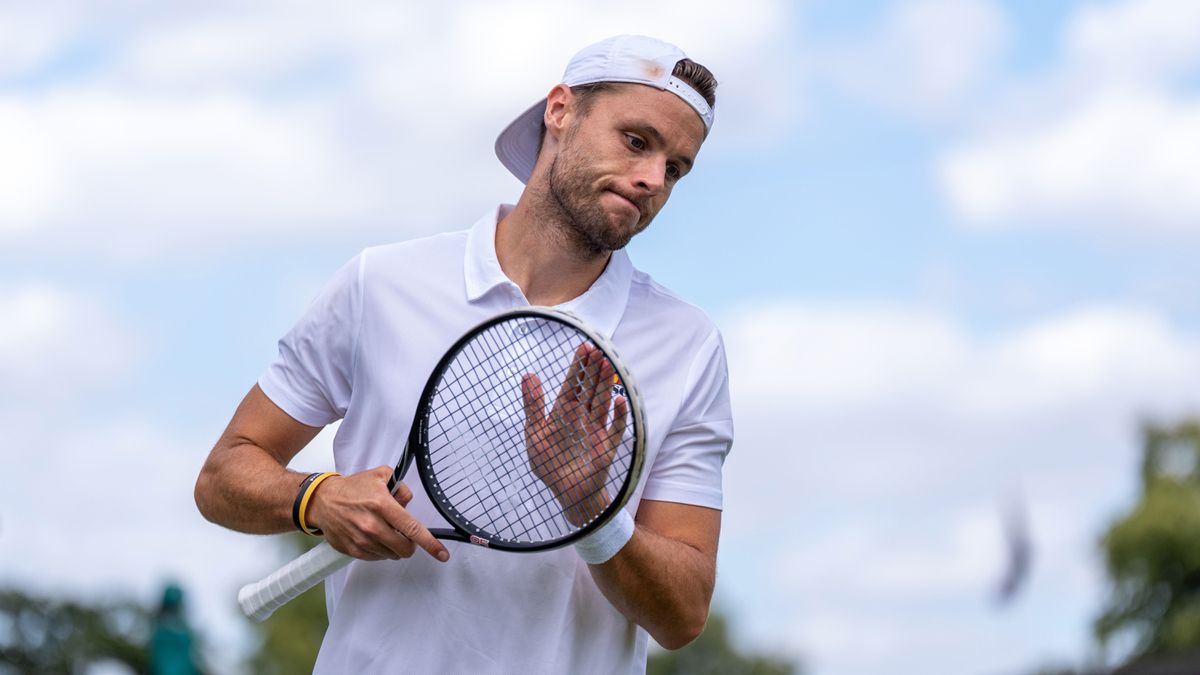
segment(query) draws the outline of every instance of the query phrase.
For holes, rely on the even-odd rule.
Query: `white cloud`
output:
[[[776,563],[772,581],[778,587],[809,600],[823,596],[834,599],[827,585],[832,578],[842,579],[834,593],[843,600],[854,601],[948,597],[960,594],[979,597],[1003,574],[1003,541],[998,535],[996,509],[990,504],[970,506],[945,518],[944,528],[937,529],[915,522],[904,528],[884,527],[885,523],[862,523],[862,528],[822,533],[806,546],[792,551]]]
[[[15,188],[0,195],[0,222],[11,228],[49,236],[71,234],[70,240],[41,241],[57,250],[74,244],[115,256],[157,251],[172,243],[180,247],[237,238],[256,240],[300,236],[336,222],[353,222],[382,200],[387,191],[346,152],[328,138],[322,125],[300,113],[282,111],[277,115],[236,98],[214,97],[197,101],[137,100],[98,90],[51,96],[35,102],[0,100],[0,143],[11,150],[0,159],[0,174],[16,177]]]
[[[1068,61],[1079,70],[1110,81],[1119,78],[1135,82],[1151,78],[1157,80],[1168,79],[1193,72],[1200,63],[1200,4],[1173,0],[1126,0],[1119,2],[1083,4],[1068,25],[1064,37]]]
[[[1182,385],[1188,375],[1177,370],[1180,363],[1198,364],[1190,345],[1180,344],[1163,318],[1151,311],[1112,307],[1082,308],[999,338],[985,339],[973,336],[951,317],[933,312],[879,306],[869,307],[783,304],[763,307],[736,319],[728,341],[742,350],[731,375],[734,390],[754,407],[776,409],[781,403],[840,414],[864,406],[946,404],[970,418],[1007,420],[1037,410],[1062,410],[1093,402],[1092,396],[1121,393],[1119,404],[1157,398],[1156,389],[1166,379]]]
[[[39,3],[36,7],[31,5],[11,5],[0,10],[0,44],[4,44],[4,58],[0,60],[0,82],[10,79],[15,79],[45,67],[61,50],[64,43],[76,33],[78,24],[67,7],[53,3]]]
[[[0,286],[0,314],[4,319],[0,324],[0,381],[4,381],[6,393],[0,400],[42,405],[50,400],[66,401],[107,387],[130,369],[138,346],[138,337],[107,309],[102,301],[88,295],[65,290],[41,283],[27,283],[10,287]]]
[[[991,112],[976,130],[945,150],[937,163],[937,177],[949,205],[966,226],[998,228],[1036,227],[1088,229],[1137,235],[1147,233],[1195,236],[1200,216],[1200,104],[1189,82],[1200,70],[1200,9],[1193,3],[1127,0],[1120,2],[1082,5],[1069,19],[1061,37],[1061,58],[1031,79],[1017,84],[989,103]]]
[[[690,4],[595,6],[582,3],[571,13],[555,2],[528,2],[497,8],[487,2],[456,5],[439,12],[382,3],[300,11],[290,5],[209,7],[201,4],[96,17],[106,50],[75,78],[48,79],[36,88],[10,88],[0,101],[0,178],[9,189],[0,191],[0,236],[8,247],[44,254],[81,254],[136,259],[164,252],[191,253],[235,243],[265,244],[339,237],[392,239],[469,225],[493,200],[512,198],[519,187],[491,155],[495,134],[513,117],[548,90],[573,52],[591,40],[629,30],[627,16],[637,13],[640,30],[679,42],[718,73],[731,92],[720,104],[721,148],[736,149],[744,139],[775,135],[790,117],[794,95],[788,86],[762,87],[765,61],[787,69],[786,3],[757,0],[698,13]],[[71,51],[76,35],[55,32],[54,56]],[[44,23],[38,16],[6,13],[17,27]]]
[[[971,96],[994,75],[997,61],[1007,46],[1009,29],[1006,17],[991,0],[921,0],[917,2],[895,3],[878,26],[861,39],[831,48],[823,57],[834,82],[855,96],[919,118],[946,116],[969,104]]]
[[[1157,312],[1131,307],[1086,307],[993,335],[977,335],[954,318],[929,311],[863,305],[834,307],[794,303],[749,309],[724,321],[738,438],[726,467],[722,592],[737,597],[753,594],[761,578],[774,590],[761,604],[747,631],[802,650],[821,673],[912,672],[953,673],[1032,668],[1042,658],[1077,659],[1090,640],[1088,629],[1104,584],[1095,560],[1096,538],[1109,519],[1135,496],[1139,415],[1174,416],[1199,410],[1200,341],[1180,333]],[[1024,494],[1034,546],[1033,572],[1024,595],[1008,613],[995,613],[991,600],[1006,566],[1001,512],[1013,493]],[[857,643],[845,629],[872,625],[870,644]],[[1020,649],[997,648],[997,635],[1005,636]],[[942,640],[953,625],[955,639]]]
[[[942,158],[939,169],[941,181],[952,207],[970,223],[982,226],[1040,225],[1049,222],[1091,226],[1099,224],[1140,232],[1195,232],[1200,213],[1200,100],[1173,97],[1159,92],[1127,90],[1098,95],[1032,129],[1014,129],[985,136],[952,149]]]

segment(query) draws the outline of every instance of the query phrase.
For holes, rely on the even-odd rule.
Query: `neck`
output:
[[[495,247],[501,269],[522,291],[531,304],[553,306],[572,300],[587,291],[603,272],[611,255],[608,251],[598,252],[590,250],[575,238],[558,205],[536,197],[539,191],[527,189],[512,212],[497,224]]]

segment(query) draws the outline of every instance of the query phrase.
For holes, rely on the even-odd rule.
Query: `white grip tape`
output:
[[[633,518],[625,509],[621,509],[610,521],[574,545],[582,559],[589,564],[602,564],[616,555],[632,537],[635,529],[635,523]]]
[[[351,562],[354,558],[344,555],[325,542],[318,545],[260,581],[246,585],[239,591],[238,601],[244,614],[257,621],[263,621],[280,607],[314,586],[326,577]]]

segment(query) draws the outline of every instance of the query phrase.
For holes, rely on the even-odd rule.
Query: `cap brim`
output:
[[[532,173],[540,148],[542,124],[546,102],[544,98],[536,103],[519,116],[503,130],[497,138],[495,145],[496,155],[504,166],[523,183],[527,183]]]

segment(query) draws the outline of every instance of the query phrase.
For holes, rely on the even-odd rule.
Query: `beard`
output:
[[[565,139],[562,150],[554,157],[549,172],[549,192],[562,216],[558,221],[563,224],[564,234],[585,253],[591,256],[603,254],[624,248],[633,237],[648,226],[650,219],[639,221],[627,227],[612,224],[606,211],[600,201],[601,192],[595,187],[597,181],[588,164],[575,150],[572,140],[573,133]],[[648,205],[641,204],[639,211],[644,212]]]

